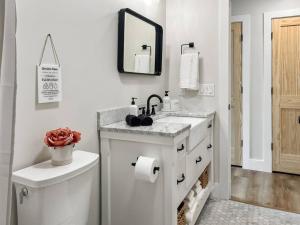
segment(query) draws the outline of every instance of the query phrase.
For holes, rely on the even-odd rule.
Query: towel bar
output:
[[[150,48],[149,56],[150,55],[151,57],[152,53],[152,47],[145,44],[141,46],[143,50],[147,50],[147,48]],[[134,54],[135,56],[138,54]]]
[[[141,46],[143,50],[147,50],[147,48],[150,48],[150,57],[152,54],[152,47],[145,44]]]
[[[195,46],[194,42],[189,42],[191,43],[183,44],[181,46],[181,56],[183,53],[183,47],[185,46],[189,46],[189,48],[194,48]],[[198,55],[200,55],[200,52],[198,52]]]

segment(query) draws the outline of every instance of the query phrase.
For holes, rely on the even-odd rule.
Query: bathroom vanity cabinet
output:
[[[189,224],[194,225],[200,213],[214,186],[214,148],[213,140],[214,114],[210,114],[204,118],[195,118],[195,122],[200,121],[194,128],[192,124],[174,123],[165,116],[166,120],[162,119],[155,120],[152,127],[131,128],[122,122],[104,125],[98,122],[101,147],[101,153],[102,225],[177,225],[177,208],[184,199],[206,167],[208,167],[209,178],[209,182],[207,186],[203,191],[201,199],[198,199],[198,204],[193,217],[193,221]],[[155,183],[140,181],[135,178],[135,167],[131,164],[135,162],[139,156],[145,156],[155,158],[159,163],[159,175]]]

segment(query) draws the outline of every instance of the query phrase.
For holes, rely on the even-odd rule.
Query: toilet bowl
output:
[[[94,167],[98,164],[99,158],[98,154],[76,150],[73,155],[73,163],[63,166],[54,166],[48,161],[14,172],[12,177],[16,190],[18,221],[18,225],[86,225],[88,220],[88,215],[90,203],[90,198]]]

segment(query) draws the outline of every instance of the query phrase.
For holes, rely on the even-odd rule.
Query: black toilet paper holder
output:
[[[154,167],[153,172],[153,174],[156,174],[156,171],[160,171],[160,167]],[[131,162],[131,166],[135,167],[136,166],[136,162],[132,163]],[[138,161],[138,158],[137,159]]]

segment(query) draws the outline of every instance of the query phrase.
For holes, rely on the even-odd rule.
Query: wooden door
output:
[[[272,46],[272,67],[273,73],[272,77],[273,93],[272,101],[273,125],[273,170],[275,171],[300,174],[300,17],[291,17],[287,18],[273,19],[272,24],[273,37]]]
[[[231,138],[232,144],[231,151],[231,155],[232,165],[241,166],[242,164],[242,22],[235,22],[231,24],[232,42],[232,67],[231,90],[231,131],[232,129]]]

